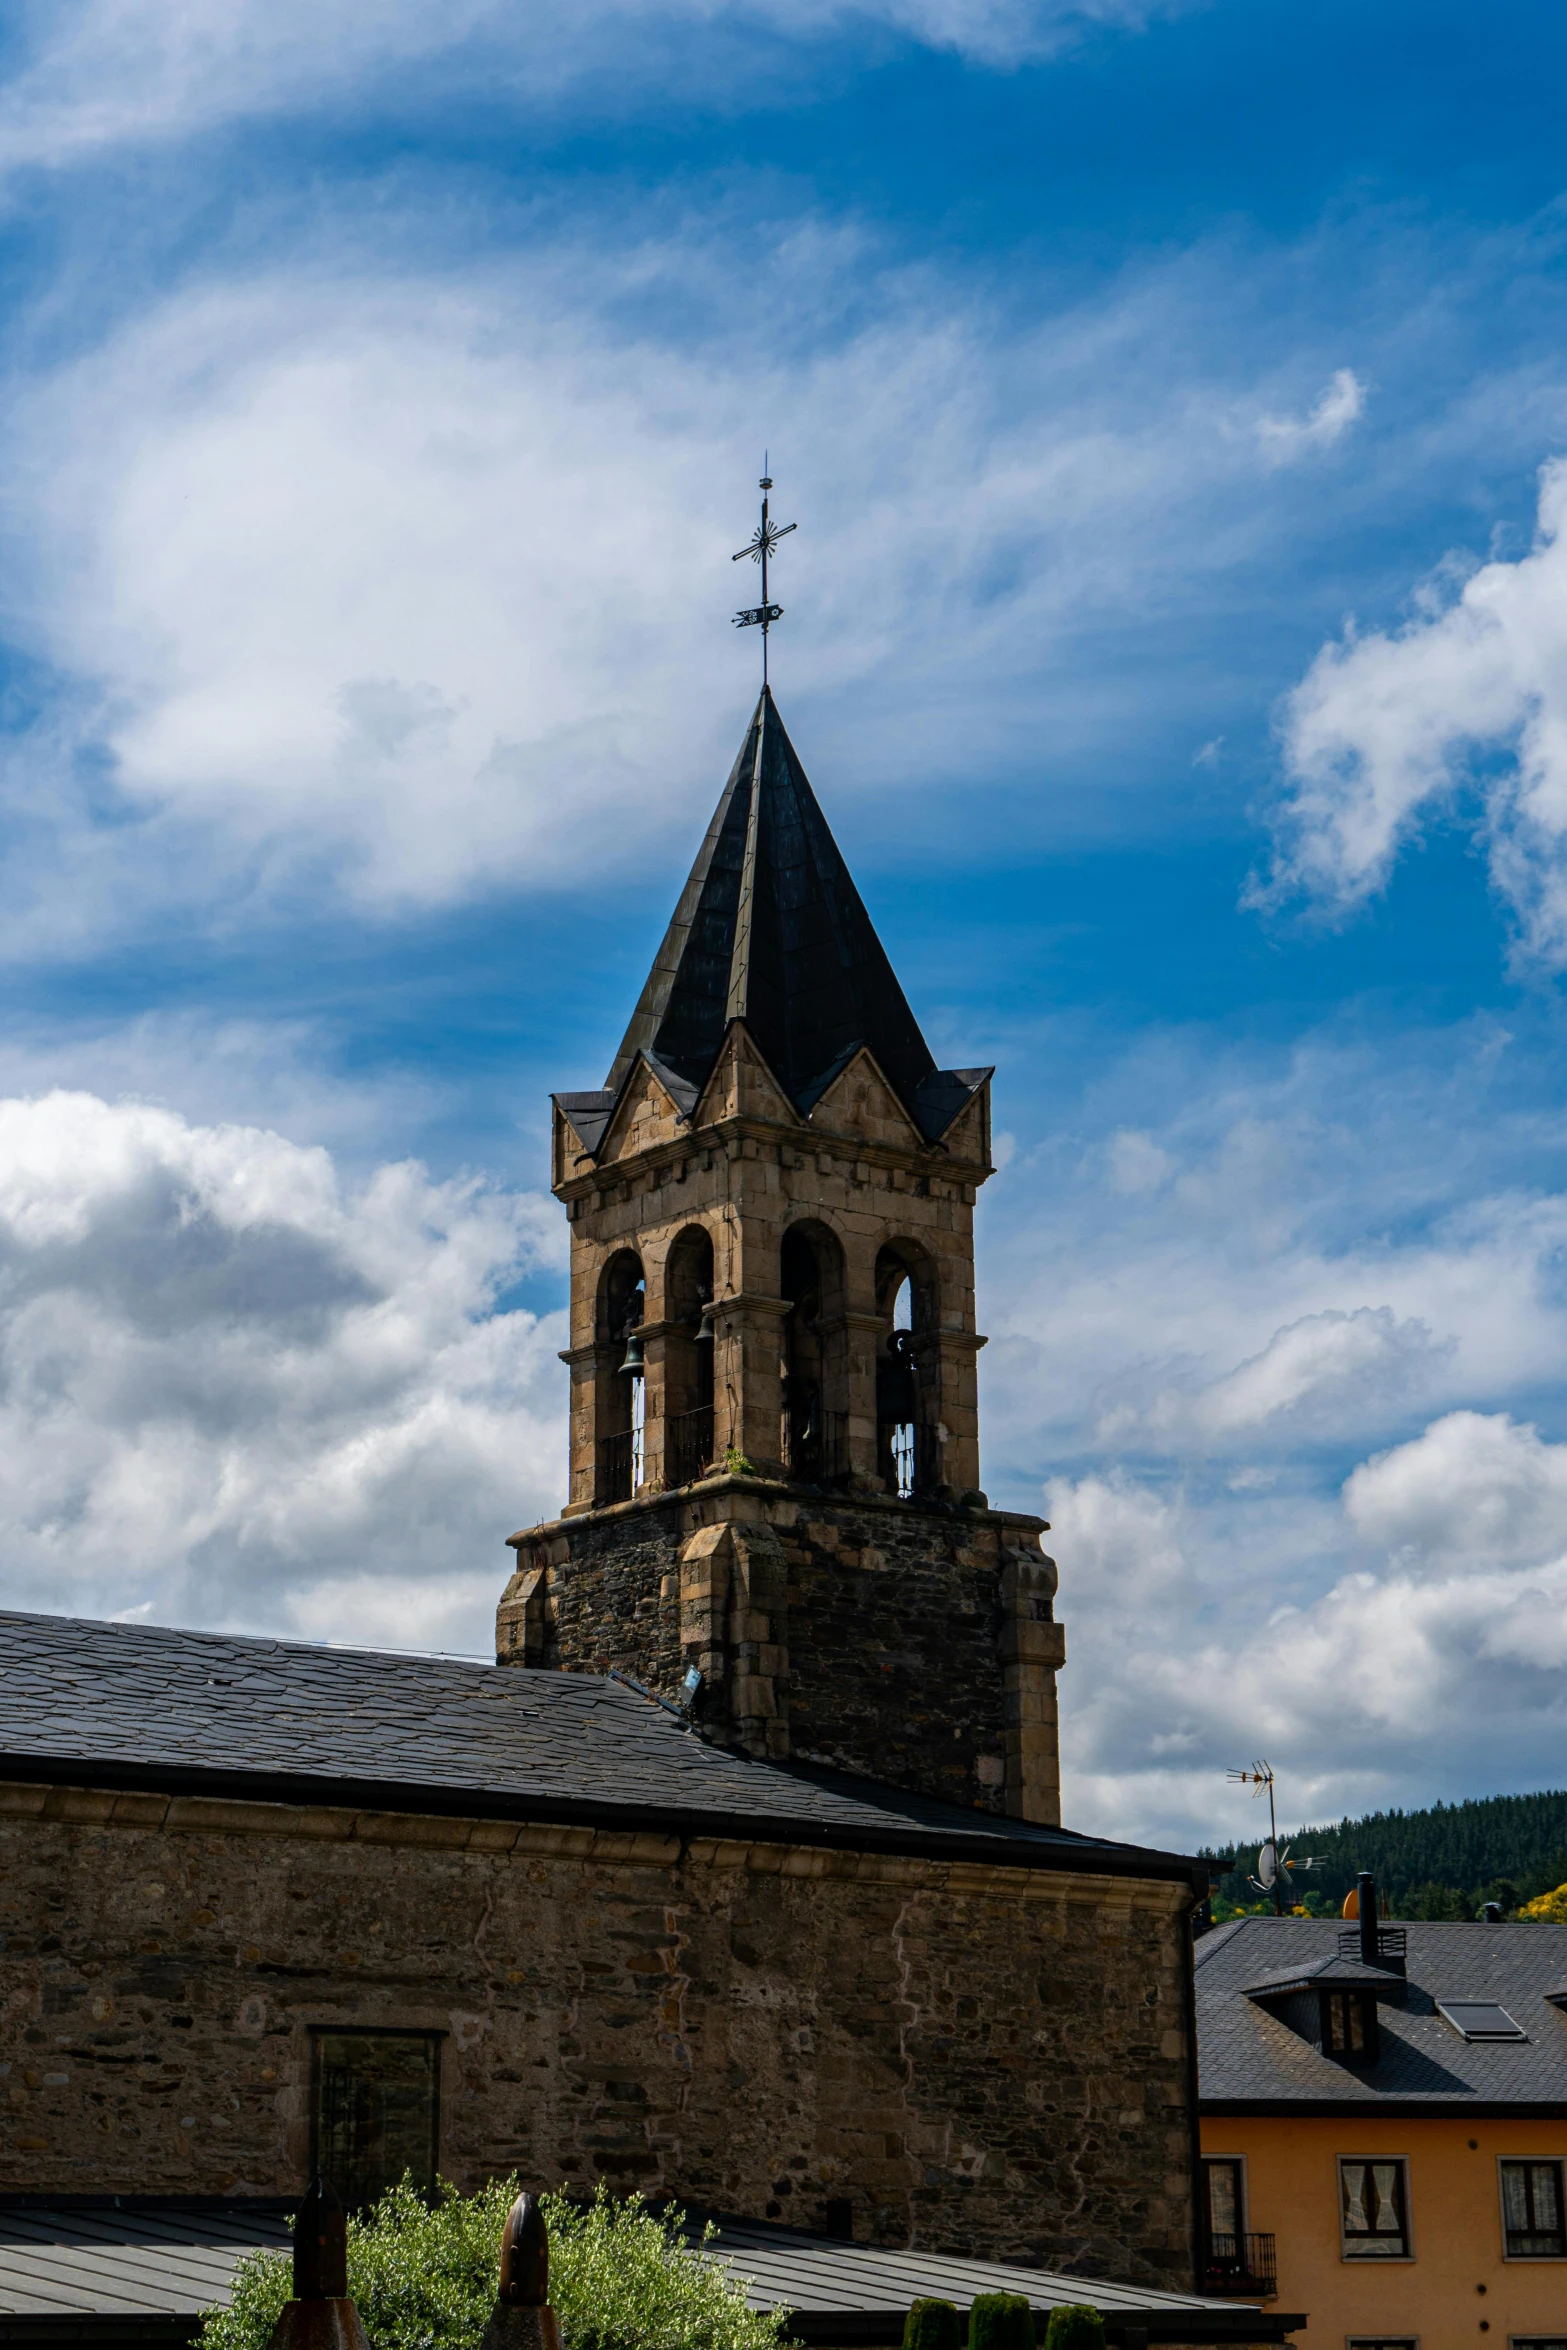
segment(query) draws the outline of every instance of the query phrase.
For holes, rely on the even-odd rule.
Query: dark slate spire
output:
[[[936,1067],[765,685],[748,732],[606,1082],[610,1095],[619,1089],[639,1048],[692,1089],[700,1089],[713,1068],[730,1020],[742,1019],[789,1097],[805,1112],[856,1048],[866,1045],[909,1108]]]

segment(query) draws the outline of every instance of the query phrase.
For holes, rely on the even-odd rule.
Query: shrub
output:
[[[541,2199],[550,2232],[550,2297],[571,2350],[777,2350],[786,2312],[754,2313],[727,2269],[691,2255],[676,2210],[653,2215],[635,2198],[618,2202],[601,2186],[593,2205],[583,2207],[555,2194]],[[348,2227],[348,2284],[374,2350],[476,2350],[495,2300],[501,2227],[519,2187],[511,2178],[464,2197],[444,2182],[432,2207],[406,2181]],[[287,2254],[266,2251],[240,2263],[229,2308],[206,2313],[199,2350],[262,2350],[291,2289],[291,2264]]]
[[[958,2311],[952,2303],[936,2298],[918,2298],[911,2304],[906,2321],[903,2338],[903,2350],[961,2350],[962,2329]]]
[[[1551,1922],[1567,1922],[1567,1883],[1523,1904],[1516,1914],[1522,1919]]]
[[[1031,2307],[1025,2296],[1007,2293],[993,2293],[976,2296],[970,2311],[968,2333],[968,2350],[1034,2350],[1035,2332]]]
[[[1104,2350],[1105,2330],[1103,2318],[1098,2310],[1088,2305],[1065,2305],[1052,2311],[1045,2334],[1045,2350]]]

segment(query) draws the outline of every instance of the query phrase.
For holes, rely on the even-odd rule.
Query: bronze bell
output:
[[[628,1334],[626,1355],[619,1368],[622,1375],[641,1377],[644,1372],[644,1359],[643,1342],[640,1328],[634,1326]]]

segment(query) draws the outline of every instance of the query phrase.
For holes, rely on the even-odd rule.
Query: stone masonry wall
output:
[[[821,2227],[828,2196],[852,2199],[857,2237],[1189,2286],[1190,2118],[1187,2103],[1185,1886],[557,1828],[15,1786],[0,1789],[0,2185],[43,2192],[290,2194],[306,2179],[310,2024],[443,2030],[442,2171],[464,2186],[515,2168],[531,2181],[675,2191],[693,2203]]]
[[[701,1718],[704,1732],[770,1757],[815,1760],[964,1805],[1052,1822],[1059,1819],[1054,1672],[1064,1652],[1052,1609],[1056,1570],[1040,1549],[1041,1522],[997,1512],[944,1511],[872,1497],[802,1497],[796,1488],[730,1479],[556,1523],[514,1538],[519,1567],[500,1603],[498,1660],[601,1673],[618,1667],[678,1702],[684,1672],[694,1663],[706,1676]]]

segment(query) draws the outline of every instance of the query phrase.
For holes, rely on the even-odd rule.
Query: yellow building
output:
[[[1314,2350],[1567,2350],[1567,1924],[1377,1924],[1370,1909],[1366,1924],[1252,1917],[1212,1931],[1197,1943],[1205,2286],[1309,2311]]]

